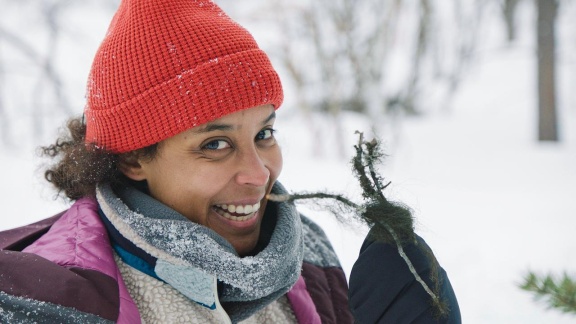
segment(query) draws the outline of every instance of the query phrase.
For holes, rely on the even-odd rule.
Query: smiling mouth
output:
[[[250,219],[254,217],[257,213],[260,208],[260,202],[253,205],[226,205],[228,204],[216,205],[214,206],[215,211],[220,215],[230,220],[235,221],[245,221]]]

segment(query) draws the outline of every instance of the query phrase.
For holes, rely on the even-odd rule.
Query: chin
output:
[[[238,242],[234,243],[229,240],[229,241],[240,256],[245,256],[249,255],[253,252],[257,245],[258,240],[258,236],[255,237],[257,238],[245,240],[241,242]]]

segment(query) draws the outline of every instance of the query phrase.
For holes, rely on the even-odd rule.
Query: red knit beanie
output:
[[[110,25],[106,36],[96,54],[88,80],[85,118],[87,127],[86,141],[113,152],[122,153],[148,146],[175,135],[192,127],[200,125],[237,111],[270,103],[277,109],[284,100],[281,83],[267,56],[258,46],[250,33],[230,19],[217,5],[207,0],[123,0]]]

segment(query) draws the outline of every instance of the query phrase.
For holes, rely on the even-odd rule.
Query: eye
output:
[[[214,140],[209,142],[203,146],[203,149],[210,150],[219,150],[227,148],[231,147],[230,146],[228,142],[224,140]]]
[[[264,140],[268,139],[273,138],[275,130],[270,128],[271,129],[264,129],[259,132],[256,137],[256,140]]]

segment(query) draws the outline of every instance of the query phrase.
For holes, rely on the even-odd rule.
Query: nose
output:
[[[253,147],[249,151],[245,151],[239,156],[238,165],[238,171],[236,177],[237,183],[243,185],[263,186],[268,183],[270,176],[270,171],[267,166],[265,161],[257,150],[257,149]]]

